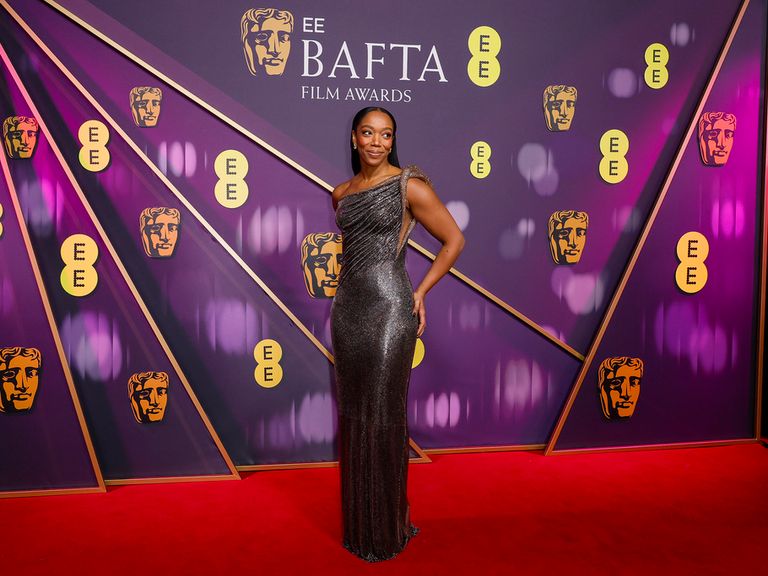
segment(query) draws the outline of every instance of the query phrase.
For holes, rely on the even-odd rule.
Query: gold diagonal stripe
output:
[[[9,59],[2,45],[0,45],[0,54],[23,97],[36,119],[59,163],[89,216],[101,239],[158,341],[178,376],[188,395],[221,455],[233,478],[240,478],[234,464],[209,419],[155,321],[145,304],[101,224],[93,211],[77,181],[69,167],[38,109]]]
[[[166,186],[187,208],[206,229],[240,266],[323,354],[330,362],[334,362],[333,356],[290,310],[270,289],[194,207],[184,196],[143,152],[107,112],[50,50],[34,33],[18,15],[10,9],[4,0],[0,0],[0,4],[12,15],[38,46],[91,104]],[[419,461],[431,461],[428,457],[413,439],[409,438],[410,445],[419,455]],[[82,197],[83,203],[88,202]],[[145,306],[142,300],[141,305]]]
[[[74,383],[66,356],[39,267],[33,250],[11,174],[4,154],[0,154],[0,161],[22,237],[29,262],[33,272],[42,303],[60,361],[69,393],[72,400],[76,415],[96,481],[97,487],[87,488],[40,490],[36,491],[4,492],[0,493],[0,498],[7,497],[49,494],[105,492],[105,485],[93,444]],[[5,55],[1,44],[0,45],[0,55]]]
[[[212,482],[224,480],[235,480],[240,478],[230,475],[220,474],[214,475],[173,476],[165,477],[130,478],[126,479],[120,478],[105,480],[107,486],[119,486],[143,484],[159,484],[183,482]]]
[[[78,424],[80,428],[97,484],[95,488],[60,489],[22,492],[17,495],[31,495],[53,493],[59,494],[96,491],[105,492],[105,484],[95,451],[91,436],[86,424],[84,415],[63,346],[37,260],[35,256],[18,197],[8,164],[4,153],[0,153],[0,162],[25,248],[28,260],[31,266],[46,317],[55,345],[70,396],[72,400]],[[0,44],[0,57],[8,64],[2,44]],[[8,492],[7,496],[16,496],[16,492]],[[0,498],[7,494],[2,492]]]
[[[452,268],[451,273],[479,293],[482,294],[489,300],[510,314],[536,332],[581,362],[585,356],[563,341],[551,334],[538,324],[490,292],[484,289],[471,279],[456,269]],[[436,256],[421,246],[414,242],[412,247],[427,257],[434,260]]]
[[[573,454],[588,454],[643,451],[652,450],[666,450],[729,446],[751,444],[757,443],[757,440],[753,438],[747,439],[720,440],[712,441],[686,442],[641,445],[633,445],[609,447],[574,449],[565,449],[557,450],[551,454],[555,456]]]
[[[257,136],[246,128],[130,51],[53,0],[42,0],[48,5],[133,62],[173,88],[196,104],[228,125],[247,138],[268,151],[330,193],[334,189],[331,185]],[[584,360],[584,355],[550,333],[537,323],[509,304],[475,282],[452,266],[449,272],[463,282],[523,323],[535,332],[580,361]],[[427,258],[434,260],[436,256],[414,241],[408,240],[409,245]],[[10,9],[5,0],[0,0],[0,2],[28,32],[32,36],[31,31],[23,24],[23,20]]]
[[[323,461],[319,462],[306,462],[267,464],[241,465],[237,467],[240,472],[253,472],[279,470],[314,468],[325,468],[338,466],[338,461]],[[413,457],[409,457],[409,464],[431,463],[432,460],[428,453],[433,451],[422,449],[414,442],[412,438],[409,438],[409,445],[417,455]]]
[[[764,96],[762,114],[763,112],[762,140],[764,155],[762,167],[762,179],[763,188],[761,197],[763,203],[761,227],[762,225],[761,244],[758,335],[758,351],[756,367],[757,386],[755,404],[755,437],[758,441],[762,436],[763,423],[762,414],[764,389],[765,351],[766,302],[766,291],[768,260],[768,204],[767,200],[768,190],[768,81],[764,81],[763,92]],[[768,43],[764,42],[766,51],[762,54],[764,75],[768,62]]]
[[[654,203],[613,295],[568,398],[559,417],[545,451],[546,455],[552,454],[583,382],[589,370],[618,304],[667,194],[707,100],[717,78],[750,0],[743,0],[739,10],[733,21],[717,58],[716,63],[709,76],[705,89],[701,95],[689,123],[688,128],[677,150],[672,164],[665,178],[661,189]]]

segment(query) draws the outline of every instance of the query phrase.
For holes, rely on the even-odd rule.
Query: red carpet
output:
[[[414,522],[423,530],[396,560],[369,566],[341,548],[337,468],[255,473],[240,481],[118,487],[105,494],[0,500],[0,575],[182,574],[186,575],[253,574],[469,574],[476,576],[491,574],[765,574],[768,554],[768,448],[753,444],[733,447],[545,457],[535,453],[498,453],[436,456],[432,464],[411,465],[409,487]]]

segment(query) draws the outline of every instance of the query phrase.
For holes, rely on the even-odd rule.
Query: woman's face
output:
[[[357,148],[360,158],[361,164],[375,167],[388,161],[388,156],[394,142],[394,129],[392,121],[388,115],[379,111],[371,111],[363,117],[359,124],[352,134],[352,139]]]

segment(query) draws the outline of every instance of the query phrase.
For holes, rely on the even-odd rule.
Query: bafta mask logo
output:
[[[140,127],[153,127],[157,125],[158,120],[161,110],[162,92],[160,88],[144,86],[142,87],[134,87],[130,92],[130,102],[132,115],[136,125]]]
[[[168,374],[164,372],[142,372],[133,374],[128,381],[128,393],[133,414],[137,422],[142,423],[162,422],[167,408],[169,379]]]
[[[140,231],[143,245],[146,255],[153,258],[166,258],[173,255],[178,239],[180,228],[180,213],[178,209],[165,207],[151,207],[143,210],[140,216]]]
[[[640,393],[640,386],[643,375],[643,363],[641,359],[629,357],[614,357],[605,359],[601,364],[598,371],[598,390],[603,414],[607,420],[625,420],[630,418],[634,413]]]
[[[283,74],[290,51],[294,20],[292,15],[289,11],[272,8],[247,10],[241,18],[241,36],[247,67],[252,75],[257,76],[265,74],[271,76],[279,76]]]
[[[552,258],[556,264],[575,264],[579,262],[585,245],[588,223],[588,216],[586,212],[567,210],[553,213],[548,221],[548,233]]]
[[[732,149],[734,136],[736,128],[736,117],[732,114],[720,112],[707,112],[702,115],[698,123],[699,146],[703,163],[708,166],[722,166],[726,164]]]
[[[33,154],[37,143],[39,128],[38,122],[35,118],[23,116],[13,116],[5,119],[3,123],[3,138],[6,151],[9,158],[16,159],[23,159],[30,158]]]
[[[333,298],[338,286],[342,257],[342,242],[340,233],[316,233],[307,235],[303,240],[301,250],[305,284],[310,295],[314,298]]]
[[[577,90],[574,86],[558,85],[551,85],[544,90],[543,97],[543,104],[545,119],[548,130],[555,132],[569,130],[575,113],[575,108],[577,97]]]
[[[41,354],[39,350],[34,348],[11,347],[0,348],[0,383],[2,387],[0,391],[0,412],[23,412],[31,410],[35,399],[39,384],[39,375],[41,367]]]

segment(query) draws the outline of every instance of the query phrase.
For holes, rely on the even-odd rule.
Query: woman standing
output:
[[[394,558],[418,530],[410,523],[406,486],[409,451],[407,423],[407,391],[416,339],[426,327],[425,295],[449,270],[463,248],[464,238],[453,218],[432,189],[426,176],[414,166],[400,169],[396,149],[396,124],[392,115],[382,108],[371,107],[360,110],[353,119],[350,145],[354,177],[334,189],[332,202],[343,238],[343,263],[331,313],[338,401],[344,545],[355,554],[370,562]],[[415,292],[405,269],[405,245],[415,222],[419,222],[444,245]]]

